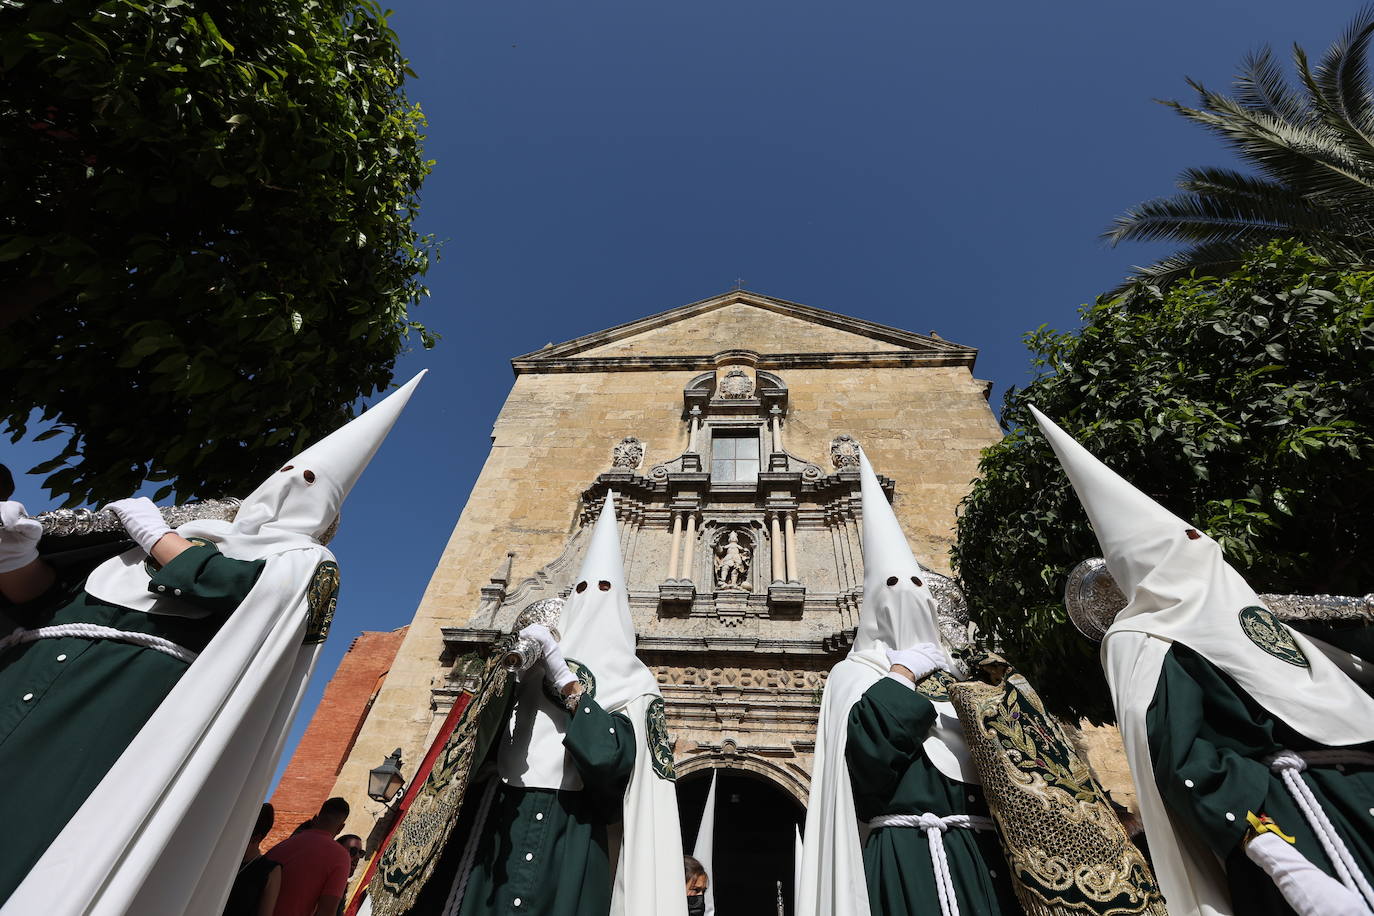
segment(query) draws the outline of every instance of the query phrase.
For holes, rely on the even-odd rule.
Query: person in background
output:
[[[363,841],[359,836],[352,834],[347,834],[337,838],[336,842],[348,852],[351,862],[349,873],[350,879],[355,872],[358,864],[365,855]]]
[[[336,842],[348,852],[351,863],[348,876],[351,879],[359,863],[365,856],[363,841],[359,836],[352,834],[347,834],[337,838]],[[346,896],[339,902],[338,915],[342,916],[348,901]]]
[[[705,910],[705,894],[709,884],[709,878],[701,862],[694,857],[686,854],[683,858],[685,885],[687,900],[687,908],[689,916],[702,916]]]
[[[264,857],[259,846],[272,829],[274,822],[274,810],[272,804],[264,803],[254,827],[241,864],[224,911],[224,916],[273,916],[281,885],[280,864]]]
[[[282,841],[267,852],[267,858],[281,864],[282,884],[273,916],[334,916],[345,892],[352,863],[348,850],[333,840],[346,823],[350,808],[343,798],[334,797],[325,801],[319,812],[310,822],[311,826]]]

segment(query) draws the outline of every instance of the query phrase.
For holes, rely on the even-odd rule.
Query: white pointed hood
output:
[[[575,585],[561,615],[561,644],[565,657],[576,660],[591,672],[596,681],[596,698],[606,711],[616,712],[638,696],[659,693],[656,678],[635,654],[636,638],[625,580],[613,492],[608,492]]]
[[[864,566],[864,590],[859,624],[851,654],[883,649],[904,649],[922,643],[940,644],[937,604],[927,585],[927,574],[914,557],[906,537],[867,457],[861,449],[860,470],[862,512],[862,546]]]
[[[713,916],[715,911],[714,898],[715,873],[713,868],[717,778],[718,771],[712,770],[711,781],[706,799],[702,817],[696,836],[692,854],[704,868],[707,876],[707,886],[704,896],[704,909],[707,916]]]
[[[286,542],[304,537],[317,542],[339,514],[342,504],[403,411],[426,371],[419,373],[404,385],[356,418],[307,448],[287,462],[244,499],[232,524],[234,533]]]
[[[320,547],[320,539],[338,517],[343,502],[391,430],[427,370],[423,370],[372,408],[287,461],[242,501],[233,521],[197,520],[178,527],[177,534],[212,541],[224,555],[237,559],[256,560],[295,549]],[[132,609],[177,616],[200,617],[210,613],[172,598],[152,596],[143,550],[135,548],[100,565],[87,580],[86,589],[93,596]]]
[[[669,748],[663,704],[654,675],[635,655],[635,633],[628,600],[613,493],[609,492],[592,532],[581,568],[560,617],[561,649],[569,665],[585,680],[590,677],[592,696],[603,709],[629,718],[636,742],[634,768],[624,795],[620,823],[608,830],[614,871],[610,916],[685,916],[680,825],[671,771],[662,772],[654,750]],[[523,676],[508,731],[498,749],[498,775],[509,785],[571,790],[584,786],[562,743],[570,717],[544,690],[545,666],[539,663]]]
[[[826,681],[818,721],[801,865],[796,868],[797,911],[800,916],[871,916],[861,850],[868,826],[858,822],[846,759],[849,714],[853,705],[891,670],[886,649],[905,649],[924,642],[941,646],[936,603],[925,582],[928,577],[915,558],[867,457],[861,450],[862,545],[865,574],[863,602],[854,645],[847,657],[835,665]],[[928,696],[936,710],[936,721],[921,746],[927,758],[945,777],[974,785],[980,781],[968,752],[957,713],[950,703]]]
[[[1104,637],[1103,653],[1114,634],[1134,631],[1188,646],[1232,677],[1255,700],[1295,730],[1320,743],[1339,746],[1374,740],[1374,698],[1369,697],[1328,655],[1330,647],[1318,644],[1279,621],[1264,605],[1257,594],[1226,561],[1219,545],[1195,526],[1170,513],[1102,463],[1033,406],[1032,414],[1049,440],[1085,508],[1104,553],[1105,562],[1128,602]],[[1342,662],[1357,674],[1368,665],[1348,655]]]
[[[583,562],[560,616],[560,648],[573,671],[586,672],[593,681],[593,697],[609,712],[617,712],[638,696],[658,693],[656,678],[635,655],[635,636],[626,589],[613,493],[609,493],[592,531]],[[544,681],[546,670],[541,662],[523,675],[510,731],[499,750],[498,762],[501,776],[511,785],[542,788],[580,789],[583,783],[562,744],[569,716],[548,695]]]

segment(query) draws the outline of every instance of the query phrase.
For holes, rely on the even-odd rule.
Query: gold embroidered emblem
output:
[[[676,777],[672,746],[673,742],[668,730],[665,703],[661,697],[656,697],[651,701],[646,713],[646,743],[649,750],[654,771],[660,778],[670,781],[675,781]]]
[[[1248,606],[1239,611],[1239,621],[1244,634],[1260,649],[1284,662],[1296,667],[1309,668],[1310,663],[1296,642],[1290,630],[1267,608],[1260,606]]]
[[[335,613],[340,582],[340,573],[337,563],[330,561],[324,561],[317,566],[307,591],[308,616],[304,644],[309,645],[322,643],[326,638]]]

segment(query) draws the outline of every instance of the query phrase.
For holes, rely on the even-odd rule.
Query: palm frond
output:
[[[1137,280],[1162,286],[1195,270],[1208,273],[1233,269],[1254,246],[1271,239],[1296,238],[1341,264],[1374,261],[1374,80],[1369,71],[1369,54],[1374,42],[1374,5],[1363,8],[1314,68],[1299,45],[1292,50],[1298,81],[1290,81],[1271,49],[1265,48],[1246,57],[1231,94],[1216,92],[1193,80],[1187,81],[1199,98],[1193,106],[1165,100],[1177,113],[1214,134],[1257,173],[1218,168],[1196,168],[1185,171],[1176,183],[1181,193],[1146,201],[1119,215],[1102,236],[1113,245],[1123,241],[1173,241],[1191,246],[1147,267],[1137,268]]]
[[[1374,151],[1374,142],[1368,129],[1371,121],[1371,101],[1366,59],[1369,43],[1374,34],[1374,7],[1367,6],[1360,11],[1340,39],[1327,51],[1318,67],[1312,72],[1313,82],[1320,90],[1321,98],[1328,110],[1331,126],[1361,143],[1367,150]]]
[[[1302,96],[1292,91],[1285,74],[1274,56],[1272,49],[1266,48],[1246,56],[1242,64],[1241,73],[1236,80],[1237,98],[1245,107],[1258,111],[1269,111],[1294,124],[1306,122],[1312,118],[1310,106]]]
[[[1354,193],[1374,197],[1374,165],[1356,158],[1339,136],[1324,124],[1295,125],[1270,113],[1252,110],[1227,97],[1208,91],[1204,98],[1205,108],[1192,108],[1176,102],[1165,102],[1183,116],[1219,135],[1238,155],[1258,166],[1272,178],[1289,185],[1303,185],[1312,195],[1341,197]]]
[[[1163,288],[1179,280],[1195,276],[1222,276],[1234,272],[1253,249],[1252,245],[1217,242],[1192,247],[1162,259],[1150,265],[1133,267],[1134,275],[1107,294],[1111,296],[1121,295],[1140,283],[1150,284]]]

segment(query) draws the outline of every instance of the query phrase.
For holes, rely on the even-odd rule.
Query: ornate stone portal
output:
[[[596,478],[582,495],[579,525],[559,557],[519,584],[485,589],[471,627],[444,627],[447,658],[456,659],[510,631],[527,608],[567,594],[607,491],[615,490],[630,599],[639,635],[639,653],[657,672],[665,696],[679,773],[689,773],[704,766],[723,766],[767,776],[805,803],[817,713],[826,674],[851,646],[862,598],[861,509],[856,438],[841,435],[830,448],[835,469],[829,473],[784,448],[782,422],[790,396],[782,375],[732,368],[692,378],[682,393],[687,450],[641,474],[639,439],[629,436],[614,448],[613,467]],[[952,648],[967,643],[968,617],[962,596],[949,578],[931,573],[932,590],[942,605],[942,631]],[[778,636],[766,638],[744,632],[745,623],[777,620]],[[728,351],[716,360],[750,364],[748,351]],[[440,709],[452,682],[435,690],[435,709]],[[889,495],[894,482],[880,477]]]

